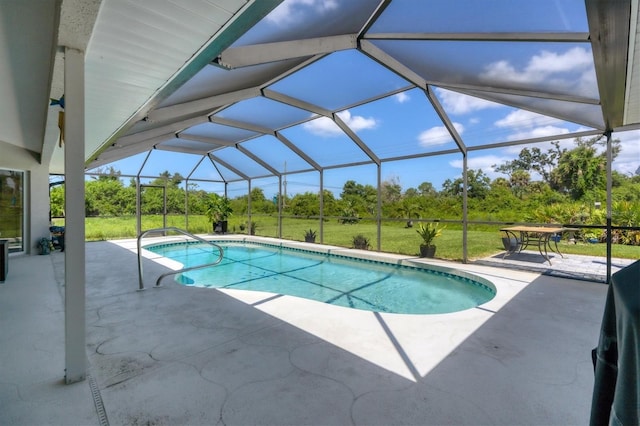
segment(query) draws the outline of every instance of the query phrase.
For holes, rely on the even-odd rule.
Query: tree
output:
[[[340,194],[340,198],[358,197],[366,200],[373,196],[377,199],[377,189],[370,185],[365,185],[359,184],[352,180],[347,180],[344,185],[342,193]]]
[[[343,202],[340,209],[343,213],[352,211],[356,213],[356,215],[363,214],[374,215],[377,207],[377,190],[372,186],[359,184],[352,180],[350,180],[344,183],[342,194],[341,192],[341,201]]]
[[[415,188],[411,187],[406,190],[405,189],[404,196],[406,198],[411,198],[418,197],[420,194],[418,190]]]
[[[273,213],[277,211],[277,206],[272,200],[268,200],[265,196],[262,188],[253,188],[250,195],[251,199],[251,206],[252,212],[268,214]]]
[[[289,212],[295,216],[305,217],[309,217],[314,216],[319,214],[319,199],[318,194],[310,192],[306,192],[302,194],[297,194],[290,200],[288,204],[288,208]]]
[[[341,194],[340,193],[340,198],[344,198],[350,196],[363,196],[362,192],[363,186],[355,181],[353,180],[347,180],[343,186],[343,190]]]
[[[270,214],[276,212],[278,209],[277,203],[270,199],[268,200],[264,194],[264,190],[261,188],[252,188],[250,195],[251,203],[251,209],[252,213]],[[233,209],[237,214],[246,214],[248,211],[248,204],[249,196],[243,195],[232,199]],[[289,207],[287,201],[287,208]]]
[[[418,190],[422,196],[431,196],[436,194],[437,192],[432,183],[430,182],[423,182],[418,186]]]
[[[103,175],[93,180],[85,182],[85,214],[88,216],[119,216],[127,213],[131,211],[130,206],[131,198],[125,190],[124,185],[116,175]],[[135,196],[133,198],[135,207]]]
[[[491,189],[493,190],[497,188],[510,188],[511,186],[510,181],[503,177],[498,177],[491,182]]]
[[[335,198],[333,193],[325,188],[323,191],[323,211],[324,215],[329,216],[334,216],[338,214],[338,202]]]
[[[568,194],[574,199],[580,199],[590,192],[601,192],[607,179],[603,172],[606,167],[606,154],[602,148],[607,142],[599,136],[588,139],[576,138],[574,142],[576,147],[570,150],[566,148],[560,148],[560,142],[556,141],[552,142],[552,147],[545,152],[536,147],[522,149],[517,159],[506,162],[499,166],[494,165],[494,170],[508,175],[515,193],[521,197],[526,192],[531,193],[530,174],[534,172],[540,175],[544,183],[548,184],[551,188],[564,194]],[[620,140],[612,140],[612,147],[613,159],[620,153]],[[522,173],[529,173],[529,180],[523,185],[526,176]]]
[[[50,210],[52,217],[64,217],[65,198],[65,190],[64,185],[59,185],[51,188],[50,193]]]
[[[402,188],[400,184],[398,176],[392,176],[391,178],[386,180],[381,183],[381,198],[383,203],[392,203],[396,202],[400,200],[402,196]]]
[[[188,185],[188,214],[205,214],[208,207],[208,194],[205,190],[200,189],[197,183],[190,182]]]
[[[530,181],[530,175],[527,171],[523,170],[514,170],[510,177],[509,182],[510,187],[515,195],[519,198],[522,199],[525,192],[529,185]]]
[[[112,166],[105,170],[101,167],[95,170],[98,176],[90,176],[94,180],[115,180],[120,178],[121,172]]]
[[[559,141],[552,142],[553,147],[546,152],[541,151],[538,147],[530,148],[526,147],[521,150],[518,158],[507,162],[499,166],[493,165],[495,171],[501,173],[506,174],[510,177],[515,172],[522,171],[529,172],[535,172],[539,174],[545,182],[550,183],[551,173],[555,166],[557,161],[564,151],[559,146]]]
[[[253,203],[259,203],[267,201],[262,188],[253,188],[251,191],[250,196],[252,204]]]
[[[490,178],[481,170],[468,169],[467,174],[467,194],[469,198],[484,198],[490,189]],[[443,182],[443,194],[450,196],[461,196],[463,192],[463,178],[461,177],[454,180],[448,179]]]
[[[588,192],[606,189],[606,152],[598,152],[597,146],[607,142],[601,142],[599,138],[593,138],[585,140],[578,138],[575,140],[576,148],[569,150],[564,150],[558,160],[557,167],[551,172],[551,187],[560,192],[569,194],[573,200],[578,200],[585,196]],[[613,159],[620,151],[619,140],[614,140],[612,148]]]

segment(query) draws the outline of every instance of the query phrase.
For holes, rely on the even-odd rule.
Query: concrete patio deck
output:
[[[548,263],[537,251],[526,250],[519,253],[512,254],[506,257],[501,253],[474,261],[474,264],[534,272],[552,276],[607,283],[607,270],[606,259],[602,257],[567,254],[560,256],[554,252],[549,254],[552,264]],[[633,263],[633,259],[612,258],[611,274]]]
[[[64,319],[63,296],[64,253],[11,258],[8,279],[0,288],[0,424],[167,424],[307,424],[311,425],[430,424],[588,424],[593,379],[590,352],[597,343],[607,287],[600,283],[554,277],[526,271],[434,261],[490,279],[499,291],[494,300],[473,310],[443,315],[392,315],[353,310],[292,297],[261,293],[183,287],[166,278],[162,288],[138,292],[136,255],[118,242],[87,243],[87,352],[91,380],[64,386]],[[144,275],[154,279],[167,268],[146,259]]]

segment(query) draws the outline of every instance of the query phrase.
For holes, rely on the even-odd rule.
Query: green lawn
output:
[[[377,248],[377,233],[375,221],[362,221],[357,224],[341,224],[334,219],[323,222],[324,243],[351,248],[354,235],[361,234],[369,239],[372,251]],[[381,250],[387,252],[414,255],[418,255],[421,239],[414,228],[406,228],[405,222],[384,222],[381,228]],[[86,218],[86,240],[91,241],[136,237],[136,217]],[[468,233],[468,259],[481,258],[504,251],[498,226],[483,226],[471,227]],[[437,250],[435,257],[452,260],[462,260],[462,231],[458,224],[450,224],[436,240]],[[319,220],[283,218],[282,238],[290,240],[303,241],[305,232],[310,229],[317,231],[318,235],[316,242],[320,242]],[[564,240],[558,243],[563,253],[599,256],[606,257],[606,244],[571,243]],[[272,237],[278,237],[277,217],[268,216],[253,216],[253,221],[257,224],[256,235]],[[189,216],[188,231],[195,234],[212,233],[212,227],[203,216]],[[640,246],[612,245],[612,257],[635,259],[640,258]],[[246,234],[246,217],[233,215],[229,220],[229,232]],[[142,229],[159,228],[163,226],[162,216],[144,216],[142,220]],[[167,216],[167,225],[187,229],[184,216]],[[64,220],[54,219],[54,225],[64,225]]]

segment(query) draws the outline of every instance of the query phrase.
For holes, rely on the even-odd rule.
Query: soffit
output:
[[[250,19],[256,19],[276,5],[279,1],[227,0],[160,1],[150,0],[103,0],[86,49],[85,64],[85,130],[86,134],[85,149],[87,157],[94,155],[106,145],[115,136],[132,125],[131,121],[144,116],[146,112],[194,75],[210,59],[202,60],[201,54],[211,54],[207,49],[222,49],[213,45],[226,46],[253,23]],[[51,165],[52,171],[62,170],[63,157],[62,150],[56,148]],[[55,126],[51,126],[48,144],[57,138]],[[234,34],[230,34],[228,29],[234,25]]]
[[[0,143],[7,143],[29,151],[39,158],[41,151],[47,112],[48,96],[59,13],[59,2],[53,1],[42,2],[26,1],[1,1],[0,6],[0,100]]]
[[[628,52],[628,58],[627,81],[626,89],[624,125],[632,125],[640,123],[640,24],[640,8],[638,0],[632,2],[630,21],[630,38]]]

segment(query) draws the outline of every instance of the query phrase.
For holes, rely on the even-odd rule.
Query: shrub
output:
[[[357,249],[368,250],[370,247],[370,243],[368,238],[361,234],[359,234],[353,237],[353,248]]]

